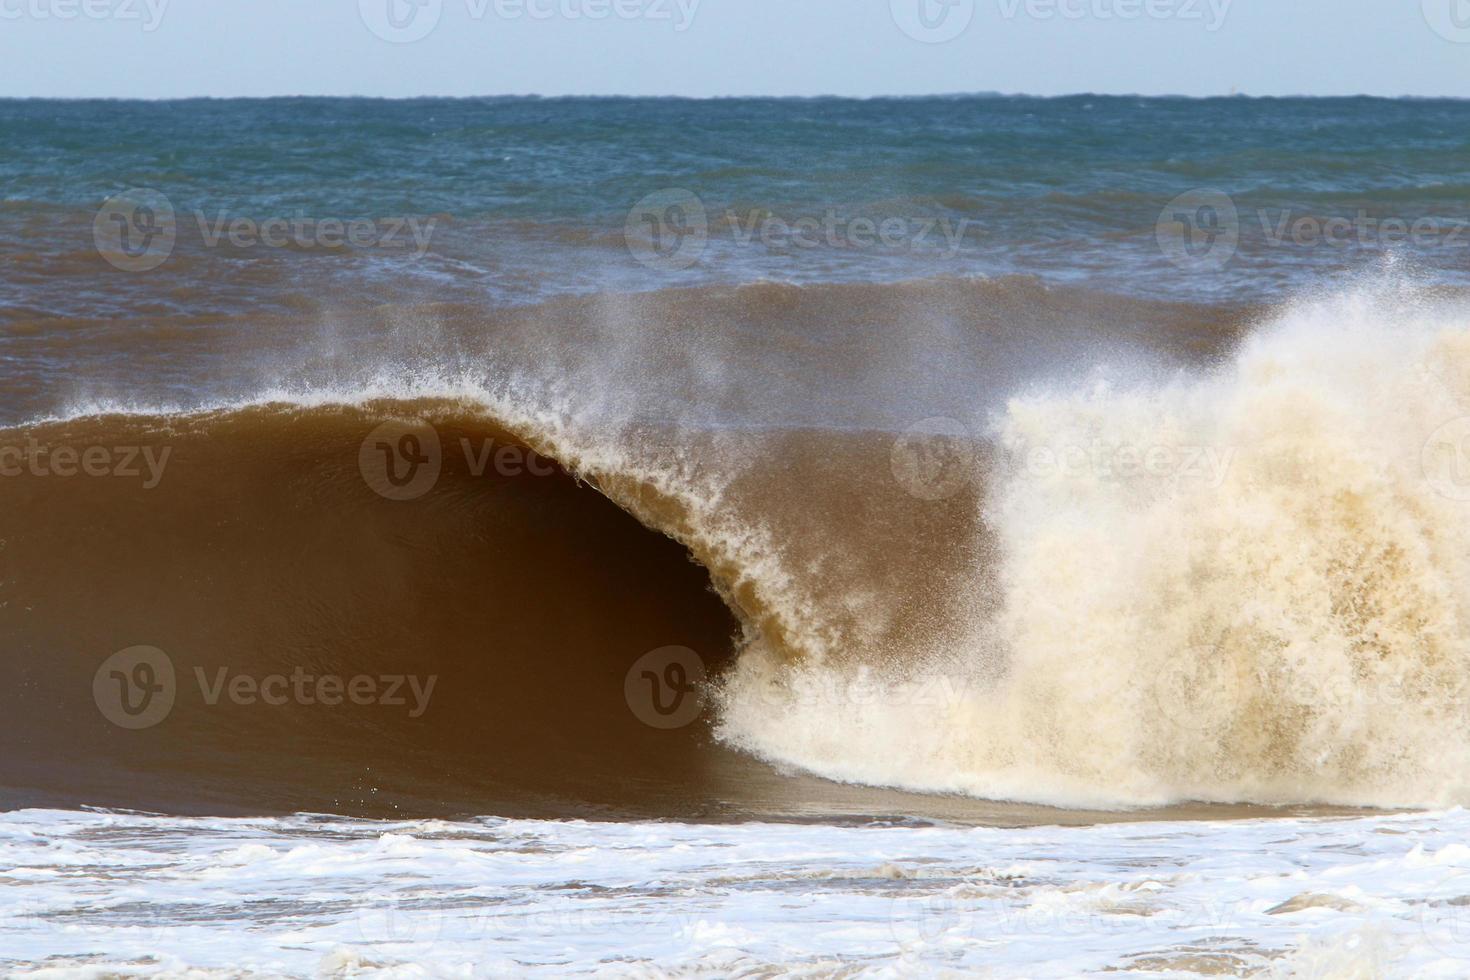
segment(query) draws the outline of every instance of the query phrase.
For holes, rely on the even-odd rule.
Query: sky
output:
[[[831,95],[862,96],[978,92],[1222,95],[1400,95],[1470,97],[1470,0],[0,0],[0,96],[145,97],[308,95]]]

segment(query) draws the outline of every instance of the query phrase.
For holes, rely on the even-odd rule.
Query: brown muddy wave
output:
[[[1,632],[12,673],[0,706],[0,801],[7,805],[105,805],[171,812],[292,811],[700,816],[946,813],[991,814],[995,807],[847,787],[776,770],[713,740],[713,688],[740,646],[755,639],[786,644],[789,626],[810,625],[799,609],[772,609],[734,550],[713,548],[694,526],[706,518],[650,481],[615,472],[571,471],[539,454],[482,408],[454,400],[424,399],[313,407],[276,404],[183,415],[86,417],[0,433]],[[797,485],[838,487],[872,437],[786,433],[782,470]],[[426,433],[438,443],[430,485],[395,489],[374,458],[380,444],[395,451],[402,433]],[[671,646],[709,675],[705,689],[647,688],[635,664]],[[937,582],[956,573],[959,561],[924,568],[936,532],[915,526],[905,554],[889,553],[890,575]],[[128,715],[169,670],[171,705],[159,720]],[[683,694],[701,709],[667,727],[651,704]],[[840,489],[829,499],[857,519],[875,503]],[[150,647],[146,676],[111,655]],[[968,521],[958,504],[945,520]]]
[[[735,817],[925,816],[998,822],[1100,818],[1100,810],[1166,806],[1171,814],[1243,812],[1182,804],[1422,805],[1463,801],[1470,754],[1470,537],[1455,420],[1470,416],[1470,345],[1462,307],[1398,293],[1338,297],[1281,312],[1242,342],[1225,315],[1012,284],[935,283],[876,287],[740,287],[570,301],[475,324],[465,310],[419,310],[415,335],[450,345],[439,362],[494,364],[494,380],[424,371],[377,340],[400,375],[323,379],[321,358],[306,357],[305,387],[210,409],[73,414],[0,432],[0,631],[13,679],[0,696],[0,804],[120,806],[171,812],[278,812]],[[1118,369],[1090,371],[1101,351]]]

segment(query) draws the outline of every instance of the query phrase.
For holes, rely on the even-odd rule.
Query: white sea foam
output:
[[[897,976],[943,972],[1000,977],[1255,975],[1269,977],[1463,977],[1470,961],[1470,813],[1454,812],[1330,820],[1163,823],[1032,829],[770,825],[607,824],[502,820],[383,822],[304,816],[274,819],[184,819],[120,814],[26,811],[0,816],[0,861],[8,870],[0,898],[0,971],[9,976],[387,977],[829,975]]]
[[[998,612],[976,615],[968,641],[931,656],[898,680],[860,697],[810,697],[834,687],[832,666],[747,656],[726,688],[721,731],[727,740],[767,758],[842,780],[1071,805],[1123,806],[1194,800],[1439,806],[1470,800],[1470,313],[1430,305],[1412,291],[1389,289],[1302,304],[1251,336],[1228,361],[1205,373],[1069,388],[1038,388],[1013,397],[994,427],[1006,454],[984,507],[996,545],[994,580],[976,573],[976,587],[999,590]],[[938,677],[947,680],[947,698],[918,697]]]

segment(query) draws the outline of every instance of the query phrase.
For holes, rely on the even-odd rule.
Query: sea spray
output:
[[[1470,315],[1391,290],[1302,303],[1259,330],[1219,367],[1162,381],[1035,389],[1012,399],[993,427],[1002,452],[983,508],[996,548],[996,611],[975,616],[966,644],[911,662],[878,697],[802,697],[831,664],[786,666],[760,654],[743,659],[724,689],[723,738],[760,755],[841,780],[1066,805],[1144,805],[1186,800],[1403,805],[1465,803],[1470,792],[1470,503],[1453,492],[1463,443],[1439,444],[1447,427],[1470,415]],[[1221,474],[1116,467],[1037,468],[1035,449],[1097,446],[1130,447],[1129,459],[1184,459],[1192,448],[1230,463]],[[950,676],[963,693],[939,702],[914,696],[936,670]]]

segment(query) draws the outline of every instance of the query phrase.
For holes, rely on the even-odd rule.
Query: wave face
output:
[[[665,785],[700,769],[695,739],[661,740],[623,705],[621,679],[626,666],[650,648],[677,643],[718,655],[729,649],[734,623],[685,552],[558,471],[540,477],[518,467],[475,475],[462,455],[449,451],[432,496],[417,507],[376,494],[358,470],[359,447],[385,414],[434,419],[447,448],[464,439],[518,455],[525,449],[480,414],[443,403],[411,402],[370,409],[270,407],[181,417],[93,418],[37,427],[26,434],[49,446],[136,446],[156,460],[169,452],[163,478],[149,489],[146,465],[138,479],[25,477],[0,482],[0,534],[7,562],[0,602],[7,655],[21,672],[5,696],[3,782],[22,798],[176,810],[438,811],[502,805],[536,814],[572,797],[586,806],[629,801],[613,792],[619,779]],[[140,644],[163,651],[175,673],[173,710],[155,727],[126,731],[90,701],[102,656]],[[307,677],[374,678],[374,703],[365,704],[310,686],[304,700],[284,687],[242,700],[219,687],[238,678],[290,677],[299,670]],[[641,803],[652,810],[677,807],[649,792]]]
[[[114,372],[55,418],[0,432],[0,450],[138,450],[140,476],[87,479],[24,471],[0,481],[0,633],[20,679],[0,696],[5,802],[109,805],[173,811],[492,812],[514,815],[916,814],[993,820],[1036,819],[1041,811],[979,800],[1111,809],[1192,801],[1396,806],[1465,801],[1469,527],[1458,421],[1470,413],[1470,324],[1461,301],[1390,286],[1302,304],[1240,339],[1241,314],[1046,288],[1025,280],[686,290],[565,302],[493,317],[448,307],[390,311],[383,329],[358,323],[349,351],[331,329],[284,383],[165,411],[130,400],[129,364],[104,329],[87,333],[89,349]],[[401,704],[265,703],[262,679],[301,674],[400,683]],[[137,647],[165,652],[177,682],[172,710],[159,725],[133,729],[100,711],[105,694],[158,682],[139,670]],[[269,354],[285,326],[213,324],[194,365],[208,375],[248,337]],[[663,682],[706,698],[709,710],[680,727],[651,722],[638,692]],[[422,488],[373,478],[374,466],[422,461],[431,441],[438,475]],[[155,345],[185,350],[178,336],[117,337],[147,373]],[[643,660],[675,647],[694,651],[699,672]],[[14,349],[43,363],[68,339],[57,334]],[[168,456],[151,487],[146,464]]]
[[[811,604],[820,584],[787,564],[800,553],[773,546],[769,529],[745,524],[739,513],[776,506],[791,491],[745,472],[725,485],[740,507],[723,505],[711,472],[651,465],[687,454],[732,462],[740,445],[781,446],[775,470],[820,487],[864,469],[869,434],[711,435],[700,443],[668,427],[640,438],[644,461],[602,443],[589,448],[485,396],[303,405],[278,402],[193,413],[86,416],[0,432],[0,487],[0,637],[14,680],[0,692],[0,802],[7,806],[107,806],[181,813],[333,812],[372,815],[501,813],[529,816],[940,816],[998,822],[1039,820],[1039,810],[957,801],[933,801],[783,772],[713,740],[711,684],[671,676],[661,650],[718,678],[743,645],[820,653],[820,643],[917,603]],[[389,482],[375,455],[410,432],[436,442],[432,483]],[[906,561],[907,588],[940,580],[923,556],[942,557],[949,546],[929,533],[886,557]],[[653,704],[672,701],[680,684],[694,709],[668,719]],[[106,470],[84,479],[88,448],[107,451]],[[653,450],[659,438],[679,438],[678,449]]]

